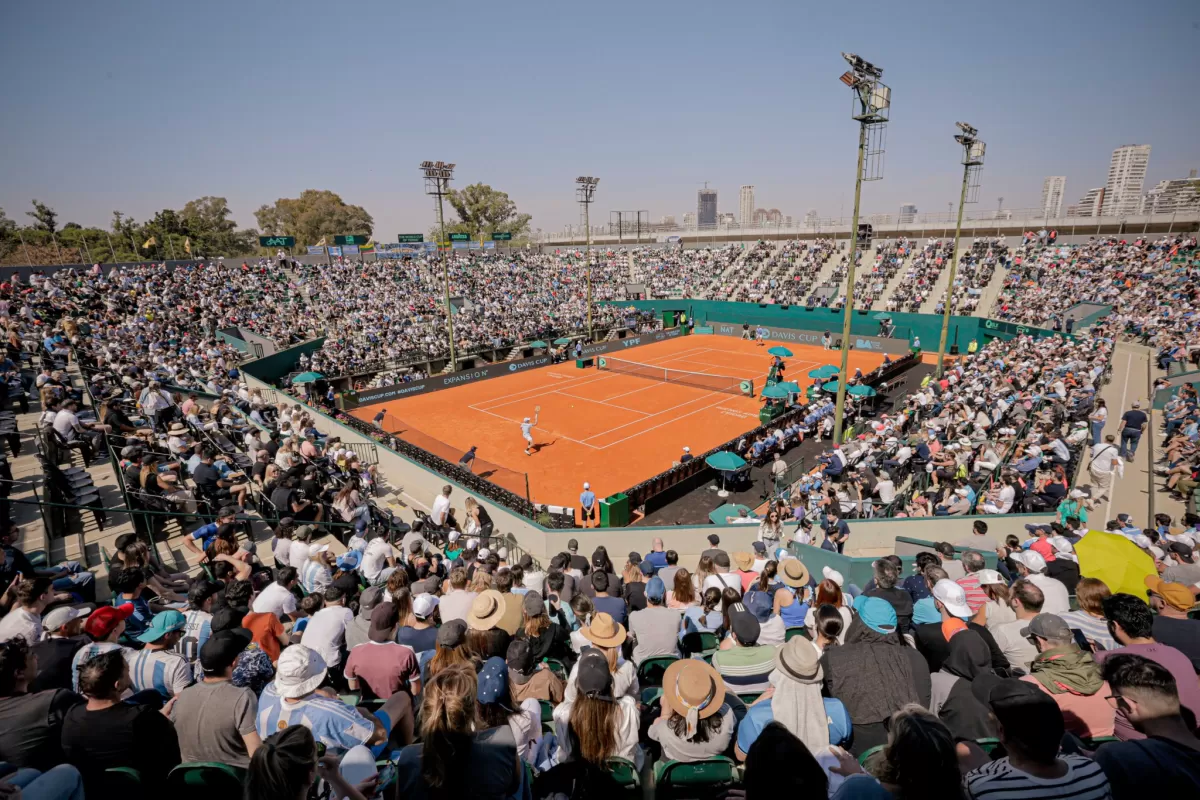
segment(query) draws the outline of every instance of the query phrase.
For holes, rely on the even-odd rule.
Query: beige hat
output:
[[[496,627],[505,612],[505,604],[502,596],[498,591],[489,589],[479,594],[473,602],[467,621],[469,628],[476,630],[485,631]]]
[[[803,587],[808,585],[810,578],[809,572],[807,568],[799,559],[789,558],[779,564],[780,570],[780,578],[785,585],[795,588]]]
[[[813,643],[803,636],[796,636],[777,649],[775,656],[776,668],[790,679],[804,683],[815,683],[822,680],[822,671],[820,663],[820,654]]]
[[[614,620],[611,615],[600,611],[593,616],[591,625],[583,627],[580,631],[584,637],[593,643],[601,647],[617,647],[624,643],[627,637],[625,628]]]
[[[754,555],[744,552],[734,552],[732,557],[738,569],[744,571],[750,571],[754,563]]]
[[[662,701],[666,707],[685,718],[689,735],[695,731],[697,720],[710,717],[719,712],[724,702],[726,689],[722,677],[712,666],[700,659],[679,659],[671,664],[664,672],[662,682],[663,686]]]

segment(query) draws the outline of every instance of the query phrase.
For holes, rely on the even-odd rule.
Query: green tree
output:
[[[257,246],[257,232],[253,229],[238,230],[225,197],[206,196],[187,202],[179,213],[165,211],[161,212],[163,233],[172,238],[190,238],[193,253],[214,256],[239,256],[253,253]],[[181,246],[176,246],[179,258],[184,258]]]
[[[347,204],[337,193],[327,190],[308,189],[303,191],[298,198],[280,198],[272,205],[263,205],[254,213],[263,235],[282,235],[295,237],[299,245],[312,245],[325,238],[327,244],[331,244],[333,235],[365,234],[370,235],[373,229],[373,219],[362,206]]]
[[[30,212],[26,212],[26,215],[34,219],[35,223],[34,228],[52,234],[56,233],[57,214],[54,209],[36,199],[32,201],[34,211]]]
[[[468,233],[476,242],[482,235],[485,240],[494,232],[510,232],[514,242],[529,238],[531,215],[518,213],[516,205],[505,192],[498,191],[488,185],[480,183],[467,186],[461,190],[450,190],[447,199],[458,218],[456,222],[447,221],[447,232]]]

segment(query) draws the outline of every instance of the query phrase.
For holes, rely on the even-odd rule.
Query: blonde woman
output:
[[[711,556],[702,556],[699,561],[696,571],[692,576],[693,587],[699,592],[703,590],[705,580],[711,575],[716,575],[715,567]]]

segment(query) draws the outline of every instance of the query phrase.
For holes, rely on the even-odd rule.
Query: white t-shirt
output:
[[[341,663],[341,649],[345,642],[345,630],[353,621],[353,614],[348,608],[338,605],[325,607],[312,616],[302,634],[302,644],[319,653],[325,661],[327,667],[332,667]]]
[[[387,558],[394,555],[391,545],[383,538],[376,538],[369,542],[362,556],[361,569],[363,576],[373,583],[377,582],[382,571],[388,566]]]
[[[451,503],[449,498],[444,495],[440,495],[434,500],[430,516],[436,524],[441,525],[445,523]]]
[[[311,547],[309,543],[296,540],[290,542],[288,564],[294,566],[298,569],[301,569],[309,557],[311,551]]]
[[[31,646],[42,639],[42,627],[41,616],[18,606],[0,620],[0,642],[7,642],[19,637],[24,638],[27,645]]]
[[[291,548],[293,543],[290,539],[280,538],[276,538],[273,544],[272,549],[276,563],[283,566],[291,566],[290,556]]]
[[[74,413],[69,410],[64,408],[59,410],[55,416],[53,424],[54,429],[66,440],[73,440],[76,436],[76,428],[79,423],[78,418]]]
[[[895,498],[896,493],[894,483],[890,480],[879,480],[876,485],[876,492],[881,502],[886,503],[891,503]]]
[[[738,575],[730,573],[716,573],[706,577],[702,587],[702,591],[712,587],[722,591],[727,587],[741,591],[741,581]]]
[[[1001,488],[996,500],[993,504],[996,508],[998,513],[1008,513],[1012,506],[1015,499],[1015,490],[1012,486],[1006,485]]]
[[[281,617],[295,612],[297,608],[297,602],[292,592],[277,582],[272,582],[255,598],[252,604],[252,612],[257,613],[271,613]]]
[[[1033,573],[1028,576],[1032,583],[1042,590],[1044,597],[1044,602],[1042,608],[1042,613],[1059,614],[1067,614],[1070,610],[1069,595],[1065,584],[1056,579],[1040,573]]]

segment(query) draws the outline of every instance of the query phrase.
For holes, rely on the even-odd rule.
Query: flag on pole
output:
[[[322,247],[326,246],[326,237],[324,236],[313,246],[318,247]]]
[[[185,241],[183,247],[186,254],[191,255],[192,250],[191,249],[190,241],[190,237],[184,239]]]
[[[359,247],[359,253],[375,253],[376,244],[372,238],[368,243]]]
[[[156,244],[156,239],[154,236],[150,236],[142,246],[142,249],[148,249]]]

